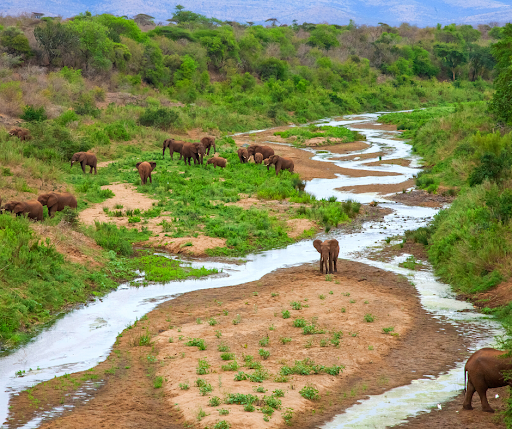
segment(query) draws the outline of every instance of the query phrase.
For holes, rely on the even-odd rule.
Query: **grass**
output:
[[[199,350],[206,350],[207,348],[207,346],[205,340],[203,339],[192,338],[184,344],[187,346],[196,347],[198,347]]]
[[[320,399],[319,391],[312,385],[309,385],[305,386],[299,391],[300,395],[306,399],[311,400],[311,401]]]
[[[226,365],[222,365],[221,368],[224,371],[237,371],[239,368],[239,366],[237,362],[235,361],[231,361],[233,362],[230,362]]]
[[[290,307],[291,306],[293,310],[301,310],[302,308],[302,304],[300,302],[294,301],[290,303]]]
[[[235,358],[235,354],[233,353],[222,353],[220,356],[222,360],[228,361],[230,360],[234,360]]]
[[[295,327],[302,328],[306,326],[307,325],[307,321],[303,318],[298,318],[293,321],[293,326]]]
[[[294,145],[300,147],[307,140],[318,137],[321,137],[325,139],[321,144],[336,144],[340,142],[345,143],[354,142],[365,138],[356,131],[352,131],[342,126],[324,126],[310,125],[305,127],[296,127],[290,128],[284,131],[275,132],[274,135],[279,136],[286,139],[294,137]],[[330,138],[335,140],[331,142]]]
[[[369,323],[374,322],[375,318],[376,317],[371,314],[365,314],[364,319],[365,322]]]
[[[200,375],[208,374],[210,371],[209,372],[210,365],[207,361],[205,357],[204,359],[198,359],[198,365],[196,369],[196,373]]]
[[[269,358],[270,356],[270,351],[265,350],[263,349],[259,349],[259,355],[265,360]]]

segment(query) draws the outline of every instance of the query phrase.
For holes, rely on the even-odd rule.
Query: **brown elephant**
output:
[[[291,173],[293,173],[294,169],[294,164],[293,160],[289,158],[285,158],[278,155],[273,155],[268,158],[268,161],[266,162],[267,168],[268,171],[271,165],[275,165],[276,175],[278,175],[279,171],[283,170],[287,170]]]
[[[337,272],[337,261],[340,249],[339,242],[335,239],[327,240],[323,241],[316,239],[318,240],[314,240],[313,244],[315,248],[321,255],[320,260],[320,271],[323,275],[323,271],[324,265],[326,274],[331,274]]]
[[[177,141],[173,139],[165,139],[163,143],[163,159],[165,154],[165,150],[168,148],[169,150],[171,159],[173,160],[173,156],[174,152],[179,153],[180,155],[180,160],[182,159],[182,155],[181,151],[183,146],[186,143],[182,141]]]
[[[257,164],[261,164],[263,161],[263,155],[260,153],[255,153],[254,156],[254,162]]]
[[[16,127],[9,131],[9,135],[12,136],[16,136],[22,141],[24,141],[32,139],[32,137],[29,130],[24,128]]]
[[[227,161],[225,158],[216,156],[207,160],[207,165],[209,164],[213,164],[215,169],[218,165],[221,168],[225,168],[226,166]]]
[[[204,136],[200,141],[203,145],[207,151],[207,155],[211,154],[210,153],[210,148],[213,147],[213,154],[215,154],[216,150],[215,139],[214,137]]]
[[[14,213],[18,216],[24,215],[26,214],[28,218],[40,221],[44,220],[43,219],[43,207],[39,201],[35,200],[19,202],[11,202],[7,203],[4,207],[5,210]]]
[[[198,163],[203,164],[203,158],[205,155],[205,149],[202,143],[184,143],[182,150],[182,154],[184,158],[185,164],[186,165],[188,160],[188,165],[191,165],[191,159],[194,159],[194,164]]]
[[[147,182],[148,177],[152,185],[152,178],[151,174],[152,172],[156,167],[156,162],[149,162],[143,161],[145,162],[140,162],[136,164],[136,168],[138,169],[141,180],[141,185],[145,185]]]
[[[273,155],[274,155],[274,151],[271,147],[267,146],[254,145],[250,145],[247,149],[249,157],[254,155],[256,153],[260,153],[263,155],[263,159],[266,159]]]
[[[77,209],[77,200],[72,194],[68,193],[63,193],[52,192],[40,195],[37,200],[44,206],[48,206],[48,212],[50,217],[53,217],[56,212],[64,210],[65,207],[69,207],[73,209]]]
[[[493,413],[494,411],[489,404],[486,395],[486,391],[490,388],[494,388],[506,386],[512,386],[512,379],[505,379],[504,373],[508,371],[512,370],[512,358],[504,356],[508,353],[491,348],[484,348],[475,352],[468,360],[465,366],[464,372],[465,392],[465,396],[463,404],[463,409],[469,410],[473,409],[471,402],[475,391],[479,393],[483,411]],[[466,386],[466,372],[467,374],[467,389]]]
[[[241,163],[245,163],[248,162],[249,158],[248,152],[246,148],[239,148],[237,152],[238,154],[239,159]]]
[[[92,174],[93,167],[96,175],[97,173],[97,158],[95,154],[88,152],[78,152],[73,155],[71,161],[71,168],[75,162],[79,162],[81,165],[83,173],[85,173],[85,166],[90,166],[90,174]]]

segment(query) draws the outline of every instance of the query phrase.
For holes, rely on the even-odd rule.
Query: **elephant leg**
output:
[[[88,174],[92,174],[94,166],[91,165],[90,168],[90,173]]]
[[[472,404],[472,399],[475,392],[475,389],[470,379],[468,377],[466,392],[463,404],[463,409],[467,410],[471,410],[473,409]]]
[[[329,274],[332,274],[333,272],[333,265],[332,256],[329,256]]]
[[[337,273],[337,259],[339,258],[335,257],[334,256],[333,261],[334,272]]]
[[[478,393],[480,397],[482,406],[482,411],[487,412],[494,413],[494,409],[492,409],[488,402],[486,395],[487,390],[487,386],[479,386],[476,390]]]
[[[54,216],[57,210],[56,211],[57,207],[55,206],[51,206],[53,207],[49,207],[48,213],[49,211],[49,216],[52,217]]]
[[[276,165],[275,170],[276,168],[276,177],[278,175],[280,170],[281,170],[280,166]]]
[[[152,176],[150,172],[149,177],[150,182],[152,185]]]
[[[163,149],[163,155],[162,156],[164,160],[165,157],[165,146]]]
[[[81,164],[81,166],[83,173],[86,173],[85,168],[85,161],[82,161]]]
[[[323,275],[323,260],[321,256],[320,261],[320,271]]]

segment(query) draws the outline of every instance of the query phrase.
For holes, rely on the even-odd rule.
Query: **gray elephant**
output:
[[[145,162],[140,162],[136,164],[136,168],[138,169],[141,180],[141,185],[145,185],[147,182],[148,177],[152,185],[152,178],[151,174],[152,172],[156,167],[156,162],[149,162],[143,161]]]
[[[281,170],[287,170],[291,172],[289,173],[293,173],[294,169],[294,164],[293,160],[289,158],[285,158],[278,155],[271,155],[266,162],[267,168],[268,171],[271,165],[275,165],[276,176],[278,175]]]
[[[215,169],[218,165],[221,168],[225,168],[226,166],[227,161],[225,158],[216,156],[207,160],[207,165],[209,164],[213,164]]]
[[[85,166],[90,166],[90,174],[92,174],[93,167],[96,175],[97,173],[97,158],[95,154],[87,152],[78,152],[73,155],[71,161],[71,168],[75,162],[79,162],[81,165],[83,173],[85,173]]]
[[[43,207],[39,201],[35,200],[19,202],[10,202],[3,206],[4,210],[12,212],[18,216],[27,215],[28,218],[35,220],[42,221],[43,219]]]
[[[258,145],[254,144],[256,145],[250,145],[247,149],[249,157],[255,155],[255,153],[260,153],[263,155],[263,159],[266,159],[273,155],[274,155],[274,150],[269,146],[262,146]]]
[[[77,200],[72,194],[68,193],[63,193],[52,192],[40,195],[37,200],[44,206],[48,206],[48,212],[50,217],[53,217],[56,212],[64,210],[65,207],[69,207],[73,209],[77,209]]]
[[[246,148],[239,148],[237,152],[239,159],[241,163],[245,163],[248,161],[249,157],[248,152]]]
[[[508,386],[512,386],[512,380],[507,375],[512,369],[512,359],[507,354],[507,352],[498,350],[491,348],[484,348],[475,352],[468,360],[465,366],[464,373],[464,381],[466,386],[466,373],[467,375],[467,389],[465,385],[465,396],[462,409],[469,410],[473,409],[471,402],[475,391],[479,394],[483,411],[493,413],[494,411],[489,404],[486,395],[487,389]]]
[[[186,143],[182,141],[177,141],[171,138],[172,139],[168,139],[164,140],[163,145],[163,159],[165,155],[165,151],[168,147],[170,153],[171,159],[172,161],[174,152],[176,152],[180,154],[180,161],[182,158],[182,153],[181,153],[183,145]]]
[[[213,137],[205,136],[207,137],[203,137],[200,141],[203,145],[207,151],[207,155],[211,154],[210,153],[210,148],[214,147],[213,148],[213,153],[214,155],[216,151],[215,138]]]
[[[191,159],[193,159],[195,164],[199,163],[203,165],[203,158],[205,155],[205,149],[202,143],[185,143],[182,149],[182,153],[186,166],[186,164],[191,165]]]
[[[318,240],[314,240],[313,244],[315,248],[320,254],[320,272],[323,273],[324,265],[326,274],[331,274],[337,272],[337,261],[340,249],[339,242],[335,239],[327,240],[323,241],[316,239]]]
[[[254,156],[254,162],[257,164],[261,164],[263,161],[263,155],[260,153],[255,153]]]

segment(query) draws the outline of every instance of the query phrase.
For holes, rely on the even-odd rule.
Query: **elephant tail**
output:
[[[466,378],[467,370],[465,366],[464,371],[464,395],[466,392]]]

